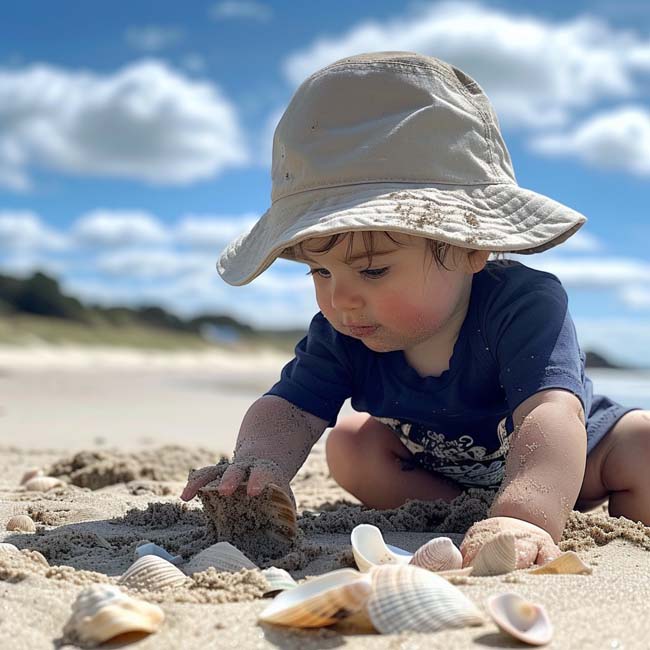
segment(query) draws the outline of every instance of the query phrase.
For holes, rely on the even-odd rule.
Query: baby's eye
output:
[[[307,275],[316,275],[323,278],[330,278],[329,271],[326,270],[328,269],[320,268],[316,268],[314,269],[310,269],[307,273]]]
[[[383,267],[376,269],[367,269],[361,272],[368,278],[374,279],[379,278],[385,275],[388,271],[389,267]]]

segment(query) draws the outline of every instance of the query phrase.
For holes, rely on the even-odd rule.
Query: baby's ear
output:
[[[471,273],[477,273],[481,271],[485,266],[490,255],[490,251],[478,250],[473,250],[467,254],[467,259],[468,265],[471,270]]]

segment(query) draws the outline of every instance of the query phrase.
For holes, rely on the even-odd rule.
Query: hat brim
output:
[[[421,184],[391,182],[350,185],[304,191],[276,200],[250,231],[237,238],[222,253],[217,264],[218,273],[229,284],[237,286],[249,283],[281,256],[284,249],[307,239],[349,231],[392,231],[429,238],[465,248],[531,254],[552,248],[574,234],[587,220],[585,216],[548,197],[511,183],[477,185]]]

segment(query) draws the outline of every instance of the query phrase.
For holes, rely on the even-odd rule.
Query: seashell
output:
[[[26,549],[20,550],[13,544],[4,542],[6,543],[0,543],[0,557],[2,554],[9,555],[23,555],[45,566],[50,566],[47,560],[39,551]]]
[[[135,589],[148,590],[155,590],[170,586],[178,586],[184,583],[187,579],[186,575],[175,566],[166,560],[155,555],[145,555],[134,562],[121,576],[118,581],[118,584],[122,584]]]
[[[175,565],[181,564],[184,560],[182,556],[178,555],[172,555],[162,547],[152,542],[145,542],[136,548],[134,552],[135,560],[146,555],[155,555],[162,558]]]
[[[25,489],[29,491],[37,491],[44,492],[56,487],[66,485],[63,481],[55,477],[43,476],[37,476],[26,481],[24,485]]]
[[[538,575],[545,574],[591,574],[593,570],[583,562],[575,552],[571,551],[567,551],[555,559],[545,564],[538,568],[529,571],[529,573]]]
[[[207,570],[208,568],[213,567],[219,571],[236,572],[245,569],[254,569],[259,568],[255,564],[233,545],[227,542],[219,542],[205,549],[189,560],[184,569],[187,575]]]
[[[10,518],[6,525],[6,530],[11,531],[18,531],[30,533],[36,531],[36,524],[28,515],[22,514],[24,515],[17,515]]]
[[[463,558],[460,551],[448,537],[438,537],[430,540],[417,550],[409,563],[435,572],[439,571],[456,570],[462,568]]]
[[[330,625],[349,615],[359,612],[363,608],[371,589],[370,578],[352,569],[341,569],[330,572],[307,581],[290,590],[284,591],[277,595],[265,610],[260,614],[259,619],[264,622],[304,628]]]
[[[0,554],[4,553],[5,554],[11,554],[18,553],[20,552],[18,548],[14,545],[10,543],[2,542],[4,543],[0,543]]]
[[[488,598],[485,604],[490,615],[501,630],[518,639],[532,645],[543,645],[550,642],[553,632],[552,625],[544,608],[540,605],[525,600],[520,596],[514,593],[502,593]]]
[[[28,481],[33,478],[45,475],[42,469],[37,467],[33,467],[25,471],[20,481],[20,485],[24,485]]]
[[[515,538],[512,533],[505,531],[499,533],[483,545],[478,552],[472,563],[473,569],[472,576],[490,576],[508,573],[516,569],[516,559]]]
[[[264,596],[275,592],[283,591],[297,587],[297,583],[293,578],[286,570],[272,566],[261,571],[269,584],[269,588],[264,592]]]
[[[94,584],[82,590],[72,606],[72,613],[64,628],[64,635],[85,644],[100,644],[126,633],[134,632],[151,633],[156,632],[164,620],[164,611],[156,605],[129,596],[113,585],[101,584]]]
[[[369,524],[360,524],[353,529],[351,535],[351,542],[353,554],[358,568],[363,572],[369,571],[372,567],[384,564],[408,564],[414,554],[394,546],[386,544],[379,528]]]
[[[276,557],[284,554],[290,549],[297,534],[296,510],[289,496],[277,485],[269,483],[261,494],[253,497],[247,495],[247,482],[242,483],[232,495],[223,498],[217,491],[218,481],[214,481],[199,490],[198,495],[203,504],[205,513],[210,521],[218,540],[230,542],[245,553],[256,556],[261,551],[266,555]]]
[[[368,616],[375,629],[384,634],[407,632],[433,632],[444,628],[469,626],[482,624],[484,619],[478,608],[456,587],[434,573],[413,565],[386,565],[373,568],[370,573],[372,581],[372,590],[366,605]]]

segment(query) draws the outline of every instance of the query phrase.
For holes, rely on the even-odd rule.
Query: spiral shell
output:
[[[208,568],[213,567],[219,571],[236,572],[245,569],[252,569],[259,568],[255,564],[233,545],[227,542],[219,542],[205,549],[189,560],[184,569],[187,575],[207,570]]]
[[[385,565],[374,567],[370,572],[372,587],[366,606],[368,616],[374,628],[384,634],[407,632],[433,632],[444,628],[469,626],[482,624],[484,620],[480,611],[460,590],[438,575],[414,565]]]
[[[369,571],[372,567],[384,564],[408,564],[414,555],[402,549],[385,543],[380,529],[373,525],[367,524],[360,524],[353,529],[351,535],[351,544],[354,557],[358,568],[363,572]]]
[[[443,571],[457,570],[462,568],[463,559],[460,551],[448,537],[437,537],[430,540],[416,551],[411,560],[410,564],[436,572]]]
[[[488,598],[486,602],[487,611],[500,629],[513,637],[532,645],[544,645],[551,641],[553,633],[553,628],[546,612],[542,606],[525,600],[520,596],[514,593],[502,593]]]
[[[82,589],[72,607],[72,613],[64,628],[64,635],[85,644],[94,645],[103,643],[120,635],[130,632],[152,633],[158,630],[164,619],[164,612],[160,607],[129,596],[113,585],[96,584]]]
[[[25,482],[24,487],[27,491],[33,491],[46,492],[53,488],[65,485],[63,481],[57,478],[48,476],[37,476],[30,479]]]
[[[187,576],[175,566],[163,558],[153,555],[145,555],[134,562],[122,575],[117,582],[134,589],[147,590],[153,591],[159,589],[171,586],[178,586],[182,584],[187,580]]]
[[[508,573],[516,569],[516,560],[515,537],[511,532],[503,531],[496,535],[482,546],[478,552],[472,563],[473,570],[472,576],[490,576]]]
[[[351,569],[341,569],[330,572],[306,582],[294,588],[280,593],[259,616],[259,620],[269,623],[305,628],[326,626],[332,624],[345,617],[359,611],[363,608],[371,589],[369,577]]]
[[[6,531],[17,531],[31,533],[36,531],[36,524],[28,515],[22,514],[24,515],[15,515],[9,519],[6,525]]]

